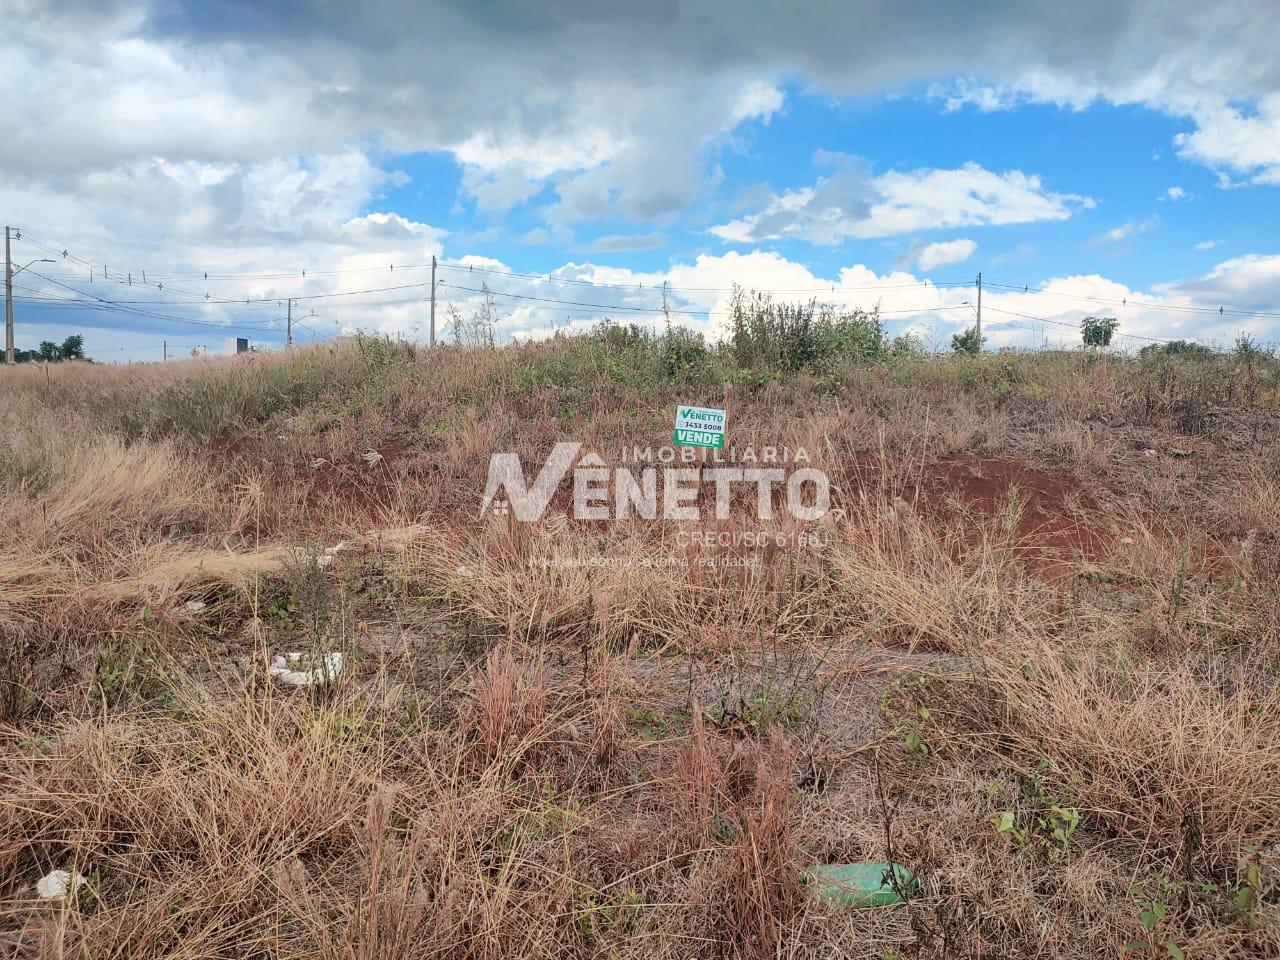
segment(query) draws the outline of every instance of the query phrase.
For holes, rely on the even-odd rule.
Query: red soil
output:
[[[945,523],[959,523],[974,540],[986,529],[1043,572],[1060,573],[1063,560],[1097,560],[1111,543],[1110,534],[1090,521],[1098,508],[1095,500],[1076,478],[1065,474],[1055,475],[1031,466],[1011,461],[961,457],[924,465],[909,479],[883,477],[879,461],[868,459],[856,460],[846,469],[846,499],[852,504],[864,493],[871,499],[878,493],[890,502],[899,499],[926,518]],[[1016,521],[1006,529],[1003,518],[1016,515]]]

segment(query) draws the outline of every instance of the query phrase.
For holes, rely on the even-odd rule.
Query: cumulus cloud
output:
[[[1000,109],[1031,100],[1079,108],[1097,99],[1151,106],[1195,124],[1177,145],[1184,157],[1268,184],[1280,177],[1280,66],[1269,50],[1280,13],[1267,0],[1211,5],[1182,0],[1159,4],[1092,0],[1067,6],[1045,0],[1000,5],[977,12],[938,0],[921,10],[865,4],[787,9],[747,2],[670,16],[613,6],[489,4],[483,12],[464,4],[376,0],[360,5],[305,3],[285,6],[119,0],[90,7],[77,4],[31,6],[10,20],[0,44],[0,70],[24,96],[10,99],[10,135],[0,142],[0,166],[16,178],[46,179],[161,157],[174,162],[247,164],[285,155],[331,154],[357,142],[372,150],[450,152],[467,171],[464,188],[491,215],[549,189],[562,195],[553,212],[564,220],[612,214],[654,216],[677,211],[711,185],[708,146],[742,123],[766,121],[784,107],[784,77],[836,96],[857,95],[929,79],[946,106]],[[987,63],[986,76],[945,81]],[[859,36],[859,56],[847,56],[847,36]]]
[[[977,245],[975,241],[965,238],[953,240],[926,244],[915,253],[914,260],[919,269],[927,271],[943,265],[964,262],[975,252]]]
[[[866,239],[926,230],[1068,219],[1074,208],[1093,206],[1091,198],[1046,190],[1040,178],[1017,170],[996,173],[971,162],[954,169],[923,169],[872,176],[866,162],[844,154],[820,153],[818,161],[834,167],[834,172],[810,186],[775,194],[760,211],[711,228],[711,233],[729,242],[752,243],[792,236],[816,244],[836,245],[848,238]]]
[[[1234,176],[1259,185],[1280,185],[1280,68],[1271,56],[1259,62],[1251,58],[1264,55],[1260,31],[1274,31],[1280,24],[1280,8],[1247,3],[1178,12],[1175,4],[1164,5],[1169,18],[1154,15],[1155,7],[1133,16],[1130,26],[1150,31],[1142,40],[1136,29],[1129,48],[1114,51],[1110,62],[1048,57],[1035,66],[1016,66],[1005,60],[1006,77],[989,82],[966,76],[931,85],[928,94],[950,112],[967,107],[985,112],[1014,109],[1026,103],[1045,103],[1079,111],[1100,100],[1118,105],[1141,105],[1190,122],[1194,129],[1177,134],[1172,142],[1179,156],[1220,172],[1222,185],[1232,185]],[[1170,37],[1176,17],[1186,14],[1195,26],[1192,34],[1179,38]]]
[[[1182,157],[1216,169],[1242,175],[1259,184],[1280,185],[1280,92],[1273,92],[1260,98],[1252,108],[1246,110],[1221,98],[1210,98],[1195,104],[1188,110],[1196,122],[1196,130],[1178,135],[1175,142]]]
[[[607,306],[581,310],[498,297],[497,321],[502,338],[530,339],[545,336],[555,329],[584,330],[605,316],[656,330],[661,328],[662,285],[666,282],[673,321],[714,338],[725,335],[733,286],[769,291],[779,301],[806,302],[813,299],[845,308],[878,309],[890,333],[915,332],[930,346],[945,350],[951,335],[972,325],[973,288],[939,286],[905,269],[881,273],[857,263],[824,275],[774,252],[754,251],[700,256],[664,271],[646,272],[589,264],[569,264],[539,279],[490,278],[495,288],[541,298],[587,300]],[[1221,262],[1201,277],[1142,290],[1097,274],[1057,276],[1025,291],[986,286],[983,292],[984,332],[991,347],[1079,346],[1081,321],[1088,315],[1114,316],[1121,322],[1117,348],[1134,350],[1156,339],[1193,339],[1228,346],[1240,331],[1264,340],[1280,340],[1280,317],[1268,316],[1265,307],[1280,298],[1280,255],[1243,257]],[[459,308],[472,311],[479,303],[479,294],[457,293]],[[590,281],[607,286],[576,288],[563,280]]]

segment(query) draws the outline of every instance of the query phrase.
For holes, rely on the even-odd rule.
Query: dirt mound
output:
[[[892,477],[886,477],[881,462],[869,459],[854,463],[846,475],[852,496],[879,494],[892,501],[901,500],[924,516],[942,523],[958,523],[971,529],[973,540],[979,537],[983,529],[1007,529],[1009,545],[1017,555],[1044,569],[1059,573],[1062,560],[1098,560],[1110,542],[1110,535],[1096,523],[1097,502],[1075,477],[1055,474],[1012,460],[960,458],[934,462]]]

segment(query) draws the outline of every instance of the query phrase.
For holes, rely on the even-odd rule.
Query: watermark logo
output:
[[[684,522],[706,520],[704,491],[713,492],[714,519],[729,520],[735,496],[753,501],[758,520],[774,520],[776,501],[791,519],[816,522],[830,511],[831,485],[826,473],[810,465],[810,458],[804,448],[756,448],[699,450],[691,446],[623,450],[619,466],[610,466],[593,450],[581,455],[581,443],[559,442],[531,480],[514,452],[492,453],[480,515],[511,512],[519,522],[540,521],[562,484],[572,475],[573,519],[588,521],[639,519]]]

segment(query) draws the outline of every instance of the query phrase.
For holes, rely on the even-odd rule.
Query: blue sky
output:
[[[1118,316],[1129,348],[1163,337],[1280,339],[1280,255],[1272,225],[1280,220],[1280,70],[1267,47],[1280,15],[1263,0],[1209,8],[1192,3],[991,3],[961,13],[938,1],[901,13],[857,3],[835,10],[666,3],[653,17],[565,2],[540,8],[379,2],[344,11],[326,5],[120,2],[86,12],[73,6],[37,7],[0,41],[0,76],[21,92],[13,137],[0,144],[0,211],[24,236],[13,245],[16,263],[53,254],[18,278],[18,346],[83,331],[95,359],[152,360],[199,345],[224,353],[240,334],[267,348],[283,341],[283,299],[296,296],[300,340],[358,329],[425,337],[427,262],[442,257],[439,308],[469,318],[481,307],[480,283],[493,290],[500,337],[535,337],[610,315],[654,323],[664,281],[677,320],[715,337],[731,284],[882,310],[889,325],[940,345],[972,321],[973,277],[981,270],[990,346],[1068,341],[1087,312]]]

